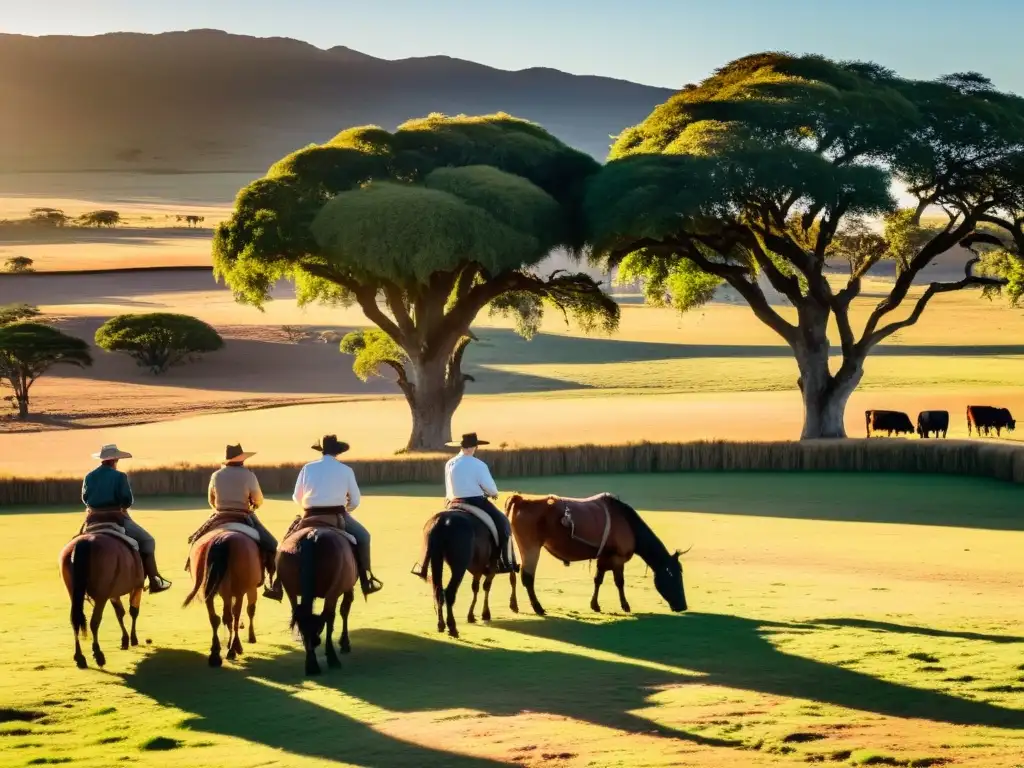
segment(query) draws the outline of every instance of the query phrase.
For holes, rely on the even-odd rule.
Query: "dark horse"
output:
[[[305,671],[308,676],[322,673],[314,652],[321,642],[321,634],[326,627],[326,660],[330,668],[341,667],[332,638],[336,610],[341,599],[340,614],[342,620],[341,653],[349,653],[351,649],[348,626],[349,613],[354,600],[353,590],[358,582],[358,571],[352,546],[343,533],[343,518],[339,516],[312,516],[306,515],[285,537],[278,550],[277,567],[280,581],[292,607],[291,627],[299,629],[306,653]],[[314,615],[313,604],[316,597],[324,600],[322,614]]]
[[[111,602],[122,632],[121,649],[138,645],[136,626],[143,592],[144,572],[140,556],[128,543],[97,529],[94,533],[88,529],[94,525],[117,526],[122,518],[116,513],[92,513],[87,520],[84,532],[72,539],[63,549],[59,557],[61,574],[71,600],[70,618],[75,638],[74,660],[79,668],[87,668],[87,663],[78,638],[86,633],[85,600],[88,595],[93,601],[94,605],[89,625],[93,636],[92,650],[95,661],[101,668],[107,661],[98,641],[98,632],[106,603]],[[124,625],[125,609],[121,601],[123,595],[128,595],[131,620],[130,636]]]
[[[522,560],[522,581],[535,612],[540,615],[545,614],[534,590],[536,569],[542,547],[567,566],[571,562],[596,559],[597,564],[591,608],[599,612],[598,594],[606,572],[612,571],[623,611],[631,611],[624,592],[624,565],[637,553],[653,572],[656,589],[675,612],[687,610],[679,551],[671,554],[634,509],[610,494],[603,494],[586,499],[571,499],[554,496],[530,499],[514,493],[507,501],[505,507]]]
[[[482,577],[484,592],[483,621],[490,621],[489,594],[495,574],[493,570],[495,543],[490,530],[472,513],[450,508],[431,517],[424,527],[425,544],[420,569],[413,572],[425,581],[429,572],[432,580],[438,632],[443,632],[446,627],[450,636],[456,639],[459,635],[453,613],[453,607],[459,587],[467,571],[473,575],[472,589],[473,597],[467,619],[468,623],[475,623],[474,611]],[[510,576],[512,591],[510,606],[511,612],[519,612],[515,593],[516,577],[514,571]],[[443,566],[447,561],[451,574],[447,587],[443,587]]]

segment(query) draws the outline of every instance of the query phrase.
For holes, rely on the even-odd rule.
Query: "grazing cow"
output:
[[[914,427],[907,414],[902,412],[882,410],[869,410],[865,412],[866,420],[867,438],[872,437],[872,432],[886,432],[890,437],[894,434],[914,434]]]
[[[917,434],[922,438],[930,438],[933,432],[936,437],[946,438],[949,424],[949,411],[923,411],[919,413],[917,421]]]
[[[1008,409],[985,406],[967,406],[967,421],[969,437],[973,426],[979,436],[984,435],[990,435],[991,430],[995,429],[999,437],[1003,428],[1011,431],[1015,430],[1016,423]]]

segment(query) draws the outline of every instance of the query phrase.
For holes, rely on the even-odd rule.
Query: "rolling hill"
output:
[[[567,142],[602,159],[614,134],[644,118],[671,91],[603,77],[579,76],[541,67],[512,72],[441,56],[386,61],[341,46],[325,50],[292,39],[243,37],[211,29],[151,35],[120,32],[92,37],[0,35],[0,96],[5,118],[0,124],[0,171],[261,171],[282,155],[307,143],[323,141],[347,126],[372,123],[391,129],[408,118],[435,112],[474,114],[504,111],[541,123]]]

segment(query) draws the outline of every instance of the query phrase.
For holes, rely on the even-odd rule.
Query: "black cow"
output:
[[[1011,431],[1015,430],[1016,423],[1008,409],[985,406],[967,406],[967,421],[969,437],[973,426],[979,437],[983,434],[988,436],[993,428],[999,437],[1003,428]]]
[[[866,420],[867,438],[872,437],[872,432],[886,432],[890,437],[894,434],[914,434],[914,427],[907,414],[902,412],[882,410],[869,410],[865,412]]]
[[[949,424],[949,411],[923,411],[919,413],[917,421],[917,434],[922,438],[930,438],[933,432],[938,437],[946,438]]]

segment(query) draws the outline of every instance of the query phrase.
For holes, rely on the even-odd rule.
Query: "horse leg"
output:
[[[249,629],[248,636],[248,643],[253,644],[257,642],[254,629],[254,618],[256,611],[256,604],[258,597],[257,589],[251,589],[246,596],[247,607],[246,609],[248,620]]]
[[[603,581],[604,576],[606,572],[607,568],[599,563],[597,569],[594,579],[594,591],[590,606],[593,611],[597,612],[601,611],[598,601],[598,594]]]
[[[624,588],[624,566],[621,564],[613,568],[614,583],[618,590],[620,601],[620,605],[622,610],[627,613],[632,612],[625,595]]]
[[[484,602],[482,616],[483,622],[489,622],[491,619],[491,614],[489,606],[489,596],[494,577],[494,573],[488,573],[484,580],[483,586],[484,592]]]
[[[522,583],[527,592],[532,608],[537,615],[543,615],[546,613],[537,598],[534,587],[535,581],[535,576],[540,554],[540,546],[532,543],[530,546],[521,550],[523,558],[523,562],[521,570],[522,579]]]
[[[453,612],[453,609],[458,589],[465,575],[466,567],[452,567],[452,576],[445,590],[446,618],[446,623],[449,635],[454,638],[458,638],[459,636]]]
[[[340,649],[343,654],[351,653],[351,646],[349,637],[348,624],[349,616],[351,607],[354,601],[354,592],[351,590],[343,594],[340,609],[340,615],[342,619],[342,633],[340,641]]]
[[[476,621],[474,614],[475,607],[477,602],[478,594],[480,586],[480,577],[478,574],[474,574],[471,586],[473,595],[467,618],[467,623],[475,623]]]
[[[122,632],[121,645],[121,650],[126,650],[130,647],[129,642],[129,636],[124,621],[125,614],[126,612],[124,606],[119,597],[111,598],[111,604]]]
[[[232,660],[243,653],[243,647],[239,635],[243,602],[243,595],[236,595],[231,598],[231,608],[232,622],[231,641],[227,657]]]
[[[88,668],[87,661],[82,651],[80,643],[80,633],[73,628],[75,643],[75,649],[74,660],[78,669],[84,669]]]
[[[513,571],[510,575],[510,582],[511,594],[509,607],[511,612],[518,613],[518,604],[516,592],[516,575]]]
[[[134,590],[130,595],[129,600],[129,614],[131,619],[130,642],[131,646],[138,646],[139,643],[136,631],[137,620],[139,615],[142,596],[142,588]]]
[[[217,612],[214,604],[215,596],[212,596],[206,600],[207,611],[212,631],[212,641],[210,654],[208,658],[208,664],[212,667],[217,668],[222,665],[222,661],[220,653],[221,647],[218,635],[221,619]]]
[[[336,596],[334,599],[325,599],[323,613],[325,629],[325,653],[328,667],[334,669],[341,667],[341,663],[336,653],[333,640],[333,632],[336,614],[336,610],[338,605]]]
[[[90,627],[93,639],[92,648],[94,658],[98,666],[103,667],[106,660],[98,641],[98,631],[107,600],[106,598],[96,598],[94,608],[90,622]]]

